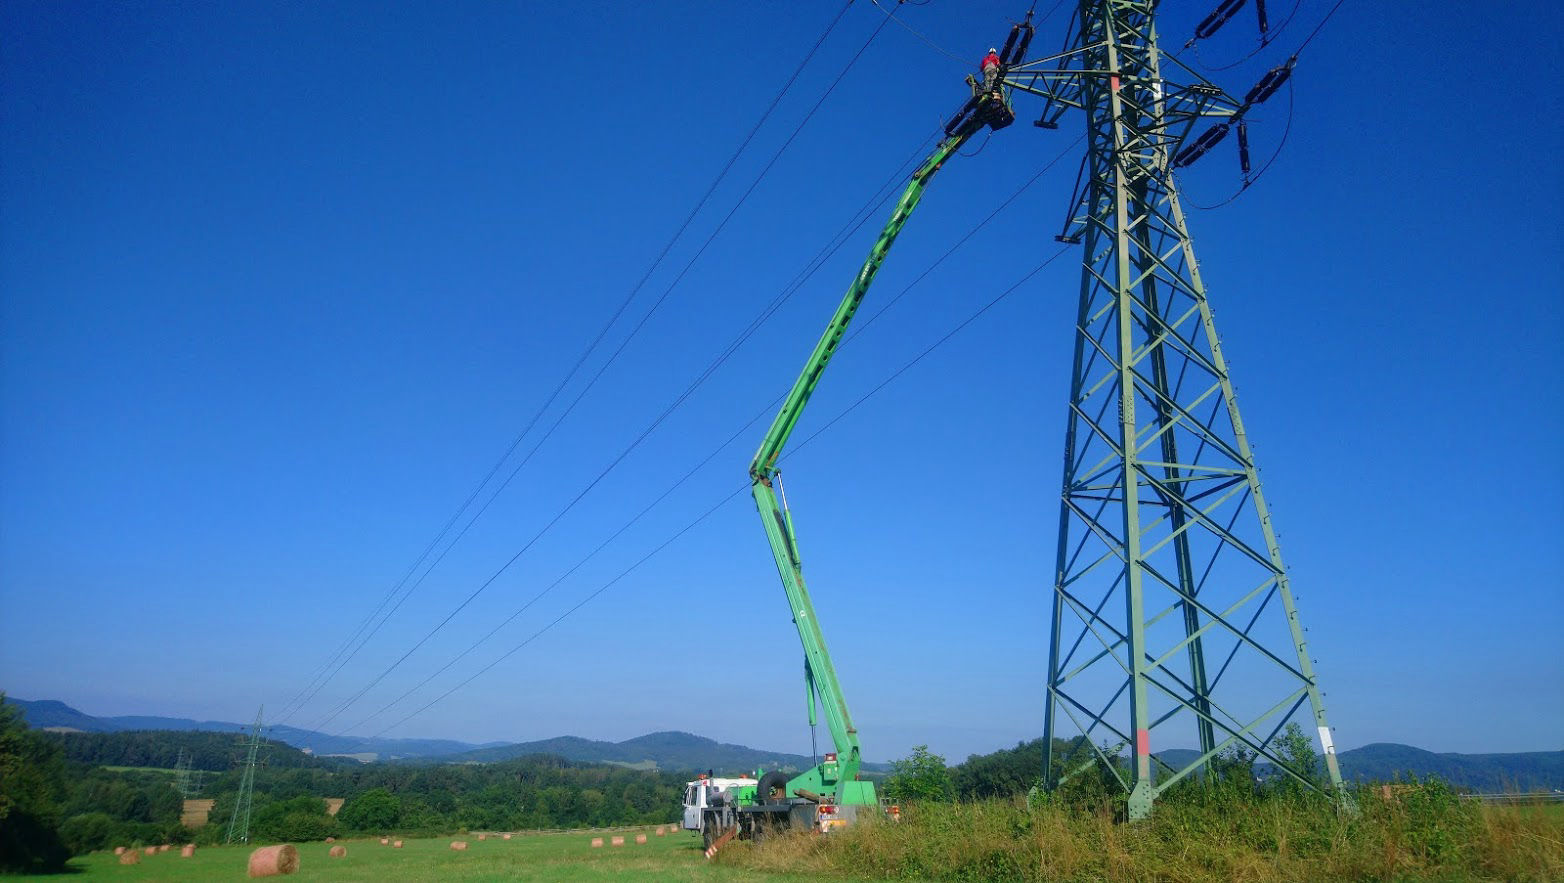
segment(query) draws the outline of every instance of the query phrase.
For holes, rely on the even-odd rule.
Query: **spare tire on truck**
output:
[[[782,771],[774,770],[763,775],[758,781],[756,791],[756,800],[762,803],[782,802],[787,799],[786,787],[790,777]],[[778,792],[774,797],[773,792]]]

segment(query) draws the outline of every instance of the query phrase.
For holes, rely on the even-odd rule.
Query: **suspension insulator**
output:
[[[1223,0],[1213,12],[1200,22],[1195,31],[1195,39],[1206,39],[1213,35],[1243,7],[1245,0]]]
[[[1023,32],[1010,59],[1007,63],[1012,64],[1018,64],[1024,61],[1030,43],[1035,33],[1035,28],[1029,24],[1023,25]]]
[[[1229,123],[1220,123],[1205,132],[1193,143],[1183,149],[1175,156],[1173,164],[1175,168],[1189,166],[1224,139],[1228,133],[1230,128]]]
[[[1262,103],[1277,92],[1289,79],[1293,71],[1296,61],[1296,55],[1283,64],[1273,68],[1266,73],[1254,87],[1246,94],[1244,104],[1251,105]]]
[[[1010,59],[1011,51],[1015,44],[1022,26],[1018,24],[1012,26],[1012,29],[1005,42],[999,56],[1002,64],[1010,64]]]
[[[1242,174],[1247,178],[1251,171],[1251,166],[1249,146],[1247,131],[1247,121],[1240,119],[1237,125],[1237,133],[1240,165]]]
[[[1257,0],[1257,6],[1258,26],[1263,40],[1267,35],[1268,31],[1268,18],[1266,8],[1265,0]]]

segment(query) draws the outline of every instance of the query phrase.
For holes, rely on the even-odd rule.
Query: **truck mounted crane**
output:
[[[934,176],[950,157],[985,126],[995,132],[1015,121],[1002,81],[989,91],[969,75],[970,99],[945,125],[944,137],[914,172],[891,215],[830,320],[766,434],[749,467],[752,491],[805,655],[805,676],[810,725],[815,726],[817,705],[823,708],[835,751],[825,755],[822,762],[794,777],[782,771],[759,772],[756,782],[720,791],[695,782],[690,792],[699,796],[699,808],[687,807],[686,826],[702,829],[709,849],[730,838],[760,839],[773,832],[801,828],[823,831],[853,822],[865,808],[879,809],[880,801],[872,782],[859,780],[862,757],[861,744],[802,573],[802,564],[778,463],[789,439],[889,251]],[[1002,65],[1021,60],[1034,30],[1029,21],[1014,26],[1001,57]]]

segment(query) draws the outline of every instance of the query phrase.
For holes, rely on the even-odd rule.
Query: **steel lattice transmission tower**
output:
[[[1221,133],[1271,93],[1259,86],[1239,101],[1158,50],[1154,0],[1081,0],[1062,53],[1013,66],[1004,76],[1009,88],[1047,98],[1038,126],[1055,129],[1062,115],[1078,108],[1085,117],[1088,147],[1061,240],[1084,246],[1066,436],[1045,719],[1048,789],[1087,770],[1105,771],[1127,793],[1130,818],[1149,816],[1158,796],[1233,745],[1309,784],[1318,779],[1278,746],[1286,723],[1306,713],[1320,738],[1331,790],[1345,796],[1321,696],[1178,196],[1173,168],[1202,150],[1186,136],[1209,120]],[[1183,765],[1166,763],[1154,751],[1198,745],[1199,757]],[[1055,757],[1054,737],[1076,740],[1070,757]]]
[[[190,752],[184,748],[178,749],[175,769],[176,775],[176,781],[175,786],[182,798],[187,799],[193,798],[201,792],[203,771],[193,769],[193,758]]]
[[[240,787],[225,838],[225,843],[248,843],[253,796],[254,777],[261,743],[263,705],[258,711],[257,716],[246,742],[246,757]]]

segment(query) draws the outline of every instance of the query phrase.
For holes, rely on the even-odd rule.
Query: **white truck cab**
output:
[[[755,787],[758,783],[758,779],[747,777],[712,777],[703,776],[687,783],[683,804],[683,828],[687,830],[702,830],[705,809],[719,802],[731,802],[731,790],[743,786]]]

